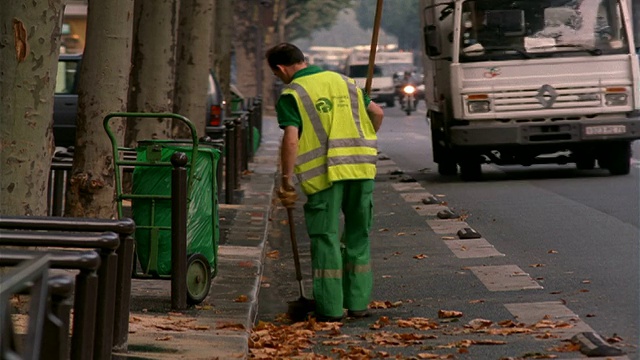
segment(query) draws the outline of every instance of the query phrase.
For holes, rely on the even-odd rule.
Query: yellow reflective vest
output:
[[[377,137],[371,121],[367,113],[362,92],[356,85],[354,80],[334,72],[325,71],[294,79],[284,90],[282,94],[292,94],[296,100],[301,117],[303,130],[299,142],[297,158],[294,170],[305,194],[310,195],[330,187],[334,181],[364,179],[374,179],[376,174],[377,146]]]

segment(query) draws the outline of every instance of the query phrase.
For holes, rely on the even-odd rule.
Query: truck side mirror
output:
[[[430,57],[436,57],[441,55],[441,49],[440,38],[435,25],[428,25],[423,28],[423,35],[425,43],[425,50],[426,54]]]

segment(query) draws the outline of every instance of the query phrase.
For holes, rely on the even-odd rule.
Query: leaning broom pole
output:
[[[365,86],[365,90],[367,94],[371,95],[371,87],[374,70],[375,59],[378,40],[378,36],[380,25],[382,13],[383,0],[377,0],[375,16],[373,27],[372,37],[370,49],[368,68],[368,72]]]

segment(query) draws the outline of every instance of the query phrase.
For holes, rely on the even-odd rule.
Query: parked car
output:
[[[78,94],[77,89],[82,58],[82,54],[60,54],[58,64],[54,101],[53,122],[53,131],[56,147],[69,147],[74,145],[76,134],[76,123],[78,104]],[[208,88],[206,98],[206,113],[202,115],[206,117],[206,126],[203,132],[212,139],[221,139],[224,135],[224,103],[223,94],[214,73],[210,70],[207,84]]]
[[[58,63],[54,101],[53,120],[54,118],[53,131],[56,147],[66,147],[73,146],[75,142],[76,126],[78,99],[77,91],[78,77],[80,72],[81,54],[60,54]]]
[[[225,130],[224,121],[224,110],[226,102],[224,99],[224,95],[217,79],[214,73],[210,70],[210,75],[208,80],[207,101],[207,110],[206,119],[205,134],[212,139],[223,139]]]

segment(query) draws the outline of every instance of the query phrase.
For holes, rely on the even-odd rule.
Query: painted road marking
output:
[[[400,196],[407,202],[421,202],[422,200],[430,197],[434,195],[428,192],[422,192],[420,193],[400,193]]]
[[[416,182],[411,182],[413,183],[397,183],[391,184],[394,189],[399,192],[410,191],[423,191],[425,190],[420,184]]]
[[[506,255],[500,252],[484,238],[478,238],[480,239],[462,240],[446,240],[444,241],[447,246],[458,258],[473,258],[496,257],[502,257]]]
[[[443,205],[435,204],[431,205],[412,205],[412,207],[419,215],[424,216],[436,216],[438,212],[448,209],[448,207]]]
[[[570,327],[559,327],[544,329],[556,335],[568,339],[577,333],[586,332],[595,332],[589,325],[584,322],[574,313],[560,302],[552,301],[550,302],[505,304],[506,309],[520,322],[530,325],[536,324],[542,320],[550,320],[556,324],[562,321],[573,326]],[[467,268],[485,285],[489,291],[506,291],[539,290],[543,288],[517,265],[503,265],[501,266],[480,266]],[[484,238],[466,240],[444,240],[445,245],[460,259],[470,258],[502,257],[507,256],[499,251]],[[419,183],[397,183],[391,185],[407,203],[421,202],[425,198],[433,195],[425,190]],[[463,228],[468,227],[467,223],[458,219],[431,219],[426,221],[436,234],[454,234]],[[450,210],[447,206],[440,204],[412,204],[411,206],[420,216],[435,216],[443,210]],[[619,360],[631,360],[626,356],[619,357],[593,358],[594,359]],[[398,170],[395,163],[391,162],[384,173],[388,174],[392,171]],[[640,168],[640,161],[632,160],[632,165]],[[581,357],[567,360],[579,360],[585,357]],[[424,191],[419,193],[407,191]],[[378,174],[383,173],[379,168]]]
[[[594,332],[594,330],[561,302],[559,301],[551,301],[547,302],[525,303],[517,303],[505,304],[506,309],[513,314],[519,322],[525,323],[527,325],[532,325],[544,320],[548,320],[554,323],[564,322],[573,326],[569,327],[546,328],[544,330],[560,336],[569,338],[578,333],[583,332]]]
[[[438,219],[425,220],[428,224],[436,234],[456,234],[460,230],[464,228],[470,226],[466,222],[455,219],[448,219],[444,220]]]
[[[468,267],[480,280],[487,288],[490,291],[507,291],[530,290],[543,289],[543,287],[530,277],[528,273],[524,272],[521,268],[516,265],[502,265],[498,266],[484,266]]]

